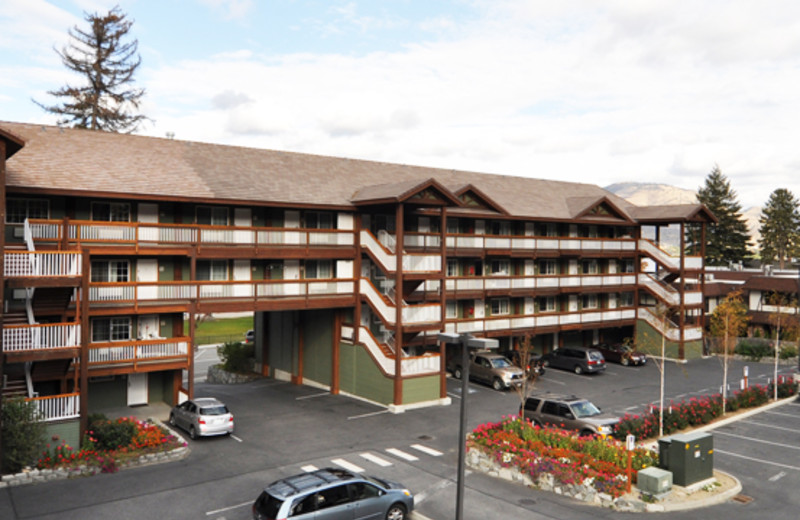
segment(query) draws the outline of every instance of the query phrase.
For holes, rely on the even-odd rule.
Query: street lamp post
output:
[[[470,362],[469,349],[472,348],[486,350],[499,348],[497,339],[475,338],[469,334],[440,333],[437,338],[444,343],[457,344],[461,345],[461,359],[462,375],[461,396],[458,459],[455,520],[463,520],[464,487],[466,446],[465,446],[467,422],[467,400]]]

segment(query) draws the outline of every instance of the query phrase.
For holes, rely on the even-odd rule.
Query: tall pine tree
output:
[[[759,220],[760,226],[761,238],[759,242],[761,258],[764,263],[769,263],[777,260],[781,269],[784,269],[787,261],[794,257],[800,256],[800,203],[788,189],[779,188],[772,192],[763,210]]]
[[[78,86],[68,84],[57,90],[47,91],[51,96],[63,99],[63,103],[47,106],[34,100],[34,102],[48,112],[61,116],[57,124],[79,128],[117,132],[134,132],[146,116],[137,113],[145,90],[132,86],[134,74],[142,61],[137,53],[138,41],[122,42],[133,24],[117,6],[104,15],[84,13],[90,29],[84,31],[76,26],[68,31],[72,41],[60,51],[56,50],[65,66],[83,77],[84,83]]]
[[[705,181],[705,185],[699,189],[696,195],[698,201],[706,206],[717,218],[718,222],[709,226],[707,235],[705,261],[707,265],[726,265],[730,262],[740,262],[749,257],[748,244],[750,238],[735,191],[731,189],[729,180],[721,173],[719,166],[715,165]]]

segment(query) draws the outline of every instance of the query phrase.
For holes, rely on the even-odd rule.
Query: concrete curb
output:
[[[648,512],[668,512],[692,510],[720,504],[726,502],[741,492],[742,486],[739,479],[728,473],[718,470],[714,472],[723,474],[735,481],[735,485],[729,489],[713,495],[701,500],[677,502],[671,503],[670,502],[651,504],[646,504],[645,510]]]

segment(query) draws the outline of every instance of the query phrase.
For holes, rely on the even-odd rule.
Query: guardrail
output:
[[[51,349],[74,348],[80,346],[80,333],[81,327],[79,323],[62,323],[58,324],[6,325],[3,329],[3,352],[19,352]]]
[[[36,404],[39,420],[46,422],[76,418],[80,417],[80,394],[76,393],[50,396],[26,398],[26,401]]]
[[[82,252],[67,252],[47,251],[41,252],[29,251],[4,252],[4,274],[6,278],[41,276],[81,276],[82,264]]]

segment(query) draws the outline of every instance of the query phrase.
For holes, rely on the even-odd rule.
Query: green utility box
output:
[[[690,433],[659,439],[659,467],[672,473],[673,484],[681,486],[687,486],[713,477],[713,438],[711,434],[705,433]]]

